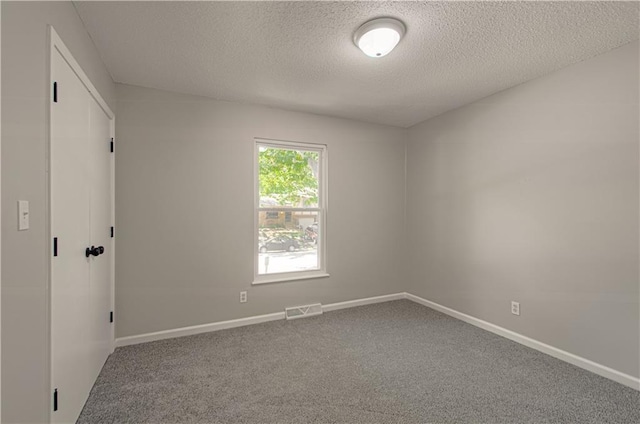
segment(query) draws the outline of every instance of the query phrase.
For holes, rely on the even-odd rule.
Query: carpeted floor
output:
[[[402,300],[326,313],[322,316],[289,321],[279,321],[205,334],[118,348],[106,363],[79,419],[79,423],[296,423],[322,422],[351,423],[640,423],[640,393],[624,386],[407,300]]]

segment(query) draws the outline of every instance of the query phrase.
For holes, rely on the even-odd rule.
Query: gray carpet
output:
[[[279,321],[205,334],[118,348],[105,365],[79,419],[79,423],[306,423],[314,422],[371,423],[640,423],[640,393],[611,381],[409,301],[402,300],[326,313],[322,316],[289,321]]]

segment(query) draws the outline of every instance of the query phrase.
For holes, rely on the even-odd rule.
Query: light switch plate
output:
[[[18,230],[20,231],[29,230],[29,202],[24,200],[18,200]]]

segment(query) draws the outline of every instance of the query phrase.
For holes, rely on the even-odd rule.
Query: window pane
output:
[[[318,207],[318,175],[320,154],[316,151],[307,151],[273,147],[261,145],[258,152],[259,178],[259,189],[260,207],[280,206],[301,207]]]
[[[275,211],[259,211],[258,270],[259,275],[290,272],[316,270],[320,268],[318,253],[319,211],[295,211],[287,212]],[[290,214],[290,221],[287,220],[287,214]],[[269,218],[277,215],[277,219]]]

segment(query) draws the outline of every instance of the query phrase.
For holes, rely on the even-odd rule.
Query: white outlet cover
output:
[[[520,306],[519,302],[512,301],[511,304],[511,310],[512,314],[520,316]]]

